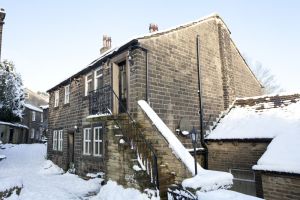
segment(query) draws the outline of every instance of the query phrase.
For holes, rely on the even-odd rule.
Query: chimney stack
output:
[[[149,31],[150,33],[158,31],[158,25],[153,23],[152,22],[149,26]]]
[[[106,35],[103,35],[103,46],[100,50],[100,54],[104,54],[103,53],[111,48],[111,37]]]
[[[4,9],[2,7],[0,10],[0,62],[1,60],[1,55],[2,41],[2,35],[4,22],[5,16],[6,14]]]

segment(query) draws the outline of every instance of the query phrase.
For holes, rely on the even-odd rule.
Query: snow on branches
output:
[[[24,109],[24,94],[22,80],[20,74],[19,74],[15,72],[15,68],[13,63],[5,60],[6,61],[1,62],[0,65],[0,120],[5,121],[19,121],[22,117],[22,113]]]

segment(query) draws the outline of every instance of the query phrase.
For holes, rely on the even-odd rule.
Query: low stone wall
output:
[[[262,172],[262,183],[263,187],[264,197],[267,200],[293,200],[300,199],[300,175],[290,174],[281,174],[269,172]]]
[[[233,140],[227,141],[225,140],[221,141],[211,140],[207,140],[208,152],[208,168],[212,170],[231,172],[235,178],[234,183],[233,190],[251,195],[255,195],[259,197],[263,197],[262,189],[261,184],[261,178],[259,173],[255,174],[253,170],[252,171],[252,166],[256,164],[258,160],[266,150],[266,149],[270,141],[264,140],[245,140],[241,141]],[[248,181],[238,180],[239,179],[249,179]]]
[[[164,198],[166,194],[168,187],[172,184],[180,184],[183,180],[192,176],[192,175],[181,161],[172,153],[172,149],[170,149],[169,145],[165,139],[162,135],[156,128],[151,121],[142,110],[139,106],[138,108],[138,115],[137,120],[139,124],[144,131],[144,134],[146,138],[152,145],[157,155],[158,169],[159,172],[160,190],[161,197]]]

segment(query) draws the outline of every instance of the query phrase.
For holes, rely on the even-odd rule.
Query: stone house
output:
[[[234,185],[232,189],[244,193],[268,199],[300,199],[299,189],[300,183],[299,175],[300,171],[300,158],[295,152],[299,146],[300,128],[299,124],[300,116],[300,94],[294,94],[292,95],[273,95],[260,96],[252,98],[243,98],[237,99],[233,105],[228,111],[218,122],[213,129],[208,135],[205,140],[207,144],[209,153],[208,160],[209,169],[231,172],[234,177]]]
[[[19,144],[24,142],[25,138],[24,139],[26,132],[28,132],[28,127],[23,125],[19,123],[13,123],[0,121],[0,143],[10,143]]]
[[[157,26],[149,25],[150,33],[131,40],[115,48],[111,48],[111,37],[103,36],[103,45],[100,57],[95,60],[82,70],[48,90],[49,95],[48,157],[54,162],[64,169],[75,168],[76,173],[83,176],[90,172],[105,172],[105,178],[114,180],[121,184],[142,189],[152,184],[160,189],[163,194],[171,183],[180,183],[184,178],[192,176],[182,163],[171,151],[167,142],[138,104],[138,100],[146,100],[167,126],[187,148],[191,148],[191,139],[181,133],[191,130],[193,126],[200,130],[199,109],[203,117],[204,126],[211,124],[233,101],[237,97],[261,95],[262,87],[251,71],[231,38],[229,29],[220,17],[216,14],[164,31],[157,31]],[[199,152],[205,160],[207,151],[200,148]],[[134,166],[138,166],[145,169],[144,173],[138,172]],[[199,143],[203,145],[203,137],[199,137]],[[200,109],[199,103],[204,106]]]
[[[40,142],[42,138],[43,126],[42,126],[44,118],[43,117],[43,111],[42,109],[37,107],[30,104],[25,104],[25,109],[23,113],[23,118],[21,122],[22,124],[27,126],[28,127],[28,131],[26,131],[23,143],[31,143]]]

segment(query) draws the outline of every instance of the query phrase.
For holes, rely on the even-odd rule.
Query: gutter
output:
[[[197,53],[197,63],[198,81],[198,87],[199,105],[199,111],[200,119],[199,117],[200,123],[200,134],[201,138],[200,139],[201,145],[204,149],[204,168],[207,169],[208,169],[208,149],[206,144],[204,140],[204,129],[203,110],[203,105],[202,90],[201,77],[201,73],[200,54],[200,37],[198,34],[196,39]]]

